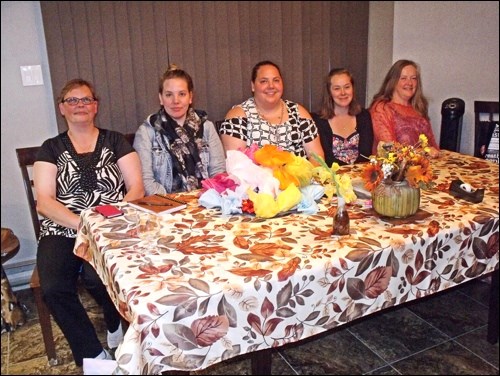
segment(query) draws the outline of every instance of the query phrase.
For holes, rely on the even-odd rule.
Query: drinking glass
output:
[[[154,242],[158,237],[160,233],[161,224],[160,223],[160,219],[157,215],[148,213],[139,213],[139,221],[137,229],[137,233],[140,239],[144,241],[146,250],[149,251],[153,248]]]

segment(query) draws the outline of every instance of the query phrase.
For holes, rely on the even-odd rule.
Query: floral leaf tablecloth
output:
[[[420,209],[412,218],[390,220],[382,218],[362,205],[349,205],[351,234],[344,237],[330,237],[332,218],[328,215],[329,204],[323,201],[316,215],[292,214],[278,218],[261,219],[246,215],[224,217],[217,211],[198,207],[196,194],[185,194],[181,197],[188,202],[188,207],[179,212],[163,216],[161,234],[149,252],[137,235],[132,206],[120,204],[126,215],[108,220],[89,209],[83,212],[75,250],[76,254],[92,263],[105,283],[112,298],[122,314],[131,324],[117,352],[117,374],[156,374],[170,370],[197,370],[241,354],[295,342],[383,309],[432,294],[498,269],[499,253],[499,192],[498,164],[443,150],[443,157],[432,162],[438,185],[432,192],[422,191]],[[448,192],[450,181],[458,178],[469,183],[475,188],[486,188],[483,203],[475,204],[454,198]],[[350,176],[359,176],[362,167],[356,165],[349,170]]]

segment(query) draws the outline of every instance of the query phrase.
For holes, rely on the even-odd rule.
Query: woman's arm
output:
[[[204,124],[204,138],[208,144],[209,148],[209,161],[208,172],[211,177],[226,170],[225,155],[224,149],[220,138],[212,122],[207,120]]]
[[[236,150],[240,149],[242,150],[246,148],[246,141],[226,134],[221,134],[220,137],[226,154],[228,150]],[[241,106],[235,106],[229,110],[224,119],[239,118],[246,118],[246,114]]]
[[[34,187],[35,187],[37,202],[37,212],[47,218],[62,226],[72,229],[77,229],[80,221],[80,217],[71,211],[63,204],[56,200],[56,190],[57,166],[48,162],[38,161],[34,163],[33,172]]]
[[[359,142],[359,155],[355,162],[367,162],[369,157],[373,152],[374,135],[373,134],[373,127],[370,113],[365,109],[360,113],[356,116],[357,125],[355,126],[357,127],[360,139]]]
[[[386,102],[381,101],[374,104],[370,109],[371,118],[373,127],[374,139],[372,151],[375,155],[377,146],[380,141],[388,142],[393,141],[397,141],[396,136],[395,129],[395,125],[392,112]]]
[[[309,161],[315,166],[319,166],[319,164],[316,160],[312,155],[313,152],[320,157],[324,159],[324,153],[321,144],[319,136],[318,136],[312,141],[304,144],[304,147]]]
[[[314,166],[318,166],[319,164],[312,155],[313,151],[317,155],[324,159],[324,154],[319,135],[316,130],[316,137],[311,141],[304,144],[304,148],[306,152],[308,159]],[[298,104],[299,114],[300,118],[310,119],[313,123],[315,128],[317,128],[310,114],[302,105]]]
[[[160,183],[155,180],[153,171],[152,150],[154,131],[149,124],[145,122],[140,126],[136,132],[133,145],[139,157],[142,173],[142,178],[145,194],[149,195],[156,194],[166,194],[167,192],[165,188]]]
[[[320,115],[315,114],[311,114],[313,119],[315,122],[318,132],[320,140],[321,145],[324,153],[324,159],[329,167],[336,159],[334,158],[333,151],[332,147],[333,133],[327,119],[323,119],[318,116]]]
[[[131,201],[140,198],[144,197],[145,192],[142,178],[142,174],[141,163],[138,155],[135,151],[131,153],[127,154],[118,160],[118,165],[123,175],[127,192],[123,200],[124,201]]]

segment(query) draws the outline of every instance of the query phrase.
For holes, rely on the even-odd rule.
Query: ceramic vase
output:
[[[393,181],[389,179],[384,179],[372,192],[372,205],[374,210],[382,216],[396,218],[404,218],[412,215],[416,213],[419,207],[420,201],[420,189],[411,187],[406,180],[400,181]]]

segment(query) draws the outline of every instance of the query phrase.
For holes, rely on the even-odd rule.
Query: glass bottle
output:
[[[350,221],[348,213],[346,207],[344,197],[338,196],[337,210],[333,217],[332,235],[349,235],[350,231]]]

